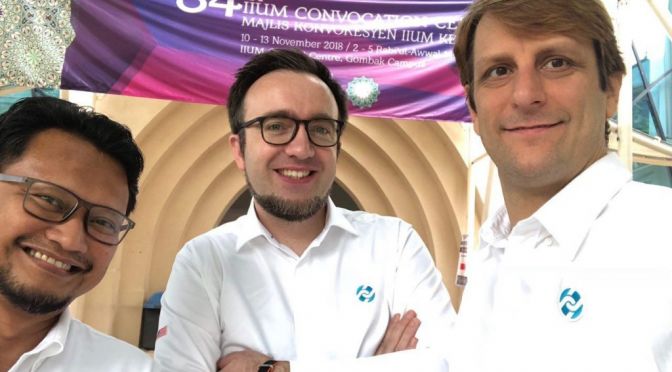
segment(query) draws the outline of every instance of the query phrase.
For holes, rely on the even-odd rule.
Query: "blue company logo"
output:
[[[583,309],[583,304],[581,296],[578,291],[572,290],[571,288],[567,288],[562,291],[560,296],[559,303],[560,310],[564,317],[570,320],[577,320],[581,317]]]
[[[364,302],[372,302],[375,298],[376,295],[372,287],[366,285],[362,285],[357,288],[356,294],[359,301]]]

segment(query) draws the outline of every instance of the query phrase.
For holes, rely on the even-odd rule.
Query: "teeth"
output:
[[[301,171],[284,169],[279,172],[284,176],[296,179],[300,179],[305,177],[309,175],[311,171]]]
[[[32,249],[28,251],[30,255],[45,262],[55,266],[63,270],[68,271],[71,269],[71,265],[64,263],[46,255]]]

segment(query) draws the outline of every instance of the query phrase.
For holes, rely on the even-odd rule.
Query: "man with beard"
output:
[[[399,219],[337,208],[328,196],[335,177],[340,140],[347,118],[345,94],[324,65],[298,51],[274,50],[256,56],[239,70],[230,92],[228,106],[232,134],[229,140],[236,164],[244,173],[253,199],[247,215],[191,240],[178,254],[163,299],[155,354],[160,370],[246,372],[269,371],[407,371],[414,369],[425,371],[443,371],[444,362],[437,349],[454,317],[449,296],[425,246],[411,226]]]
[[[463,295],[456,329],[459,343],[451,362],[451,371],[613,371],[626,372],[672,371],[672,241],[669,236],[672,207],[672,189],[634,182],[631,173],[607,147],[607,119],[615,114],[625,65],[619,52],[610,17],[600,0],[477,0],[459,25],[454,51],[476,131],[498,169],[505,204],[481,228],[481,248],[470,257],[469,282]]]
[[[118,245],[134,224],[128,216],[135,206],[138,178],[143,166],[143,158],[128,129],[102,115],[91,112],[71,103],[53,97],[37,97],[20,100],[0,116],[0,245],[0,370],[13,372],[34,371],[150,371],[151,359],[138,349],[112,337],[103,334],[72,318],[66,308],[74,299],[92,289],[103,277]]]

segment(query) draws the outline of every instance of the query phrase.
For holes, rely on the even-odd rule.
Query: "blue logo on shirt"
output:
[[[356,292],[357,298],[358,296],[359,301],[364,302],[371,302],[374,300],[376,295],[372,287],[367,285],[363,285],[359,286]]]
[[[559,301],[559,305],[561,312],[567,319],[572,320],[577,320],[581,317],[583,309],[583,302],[581,296],[578,291],[576,291],[570,288],[566,288],[561,293]]]

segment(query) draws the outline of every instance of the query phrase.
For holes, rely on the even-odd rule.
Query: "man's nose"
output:
[[[47,239],[57,242],[64,250],[69,251],[85,253],[88,249],[86,228],[85,226],[86,210],[80,207],[69,219],[62,223],[55,223],[47,229],[46,234]]]
[[[520,68],[514,77],[513,100],[514,105],[522,109],[531,109],[543,105],[546,101],[546,94],[544,86],[543,76],[541,74],[536,68],[531,67],[529,68]]]
[[[292,141],[287,144],[285,148],[285,152],[289,155],[295,157],[299,159],[307,159],[313,157],[315,152],[315,147],[310,141],[308,133],[306,129],[306,125],[299,125],[297,129],[296,135]]]

